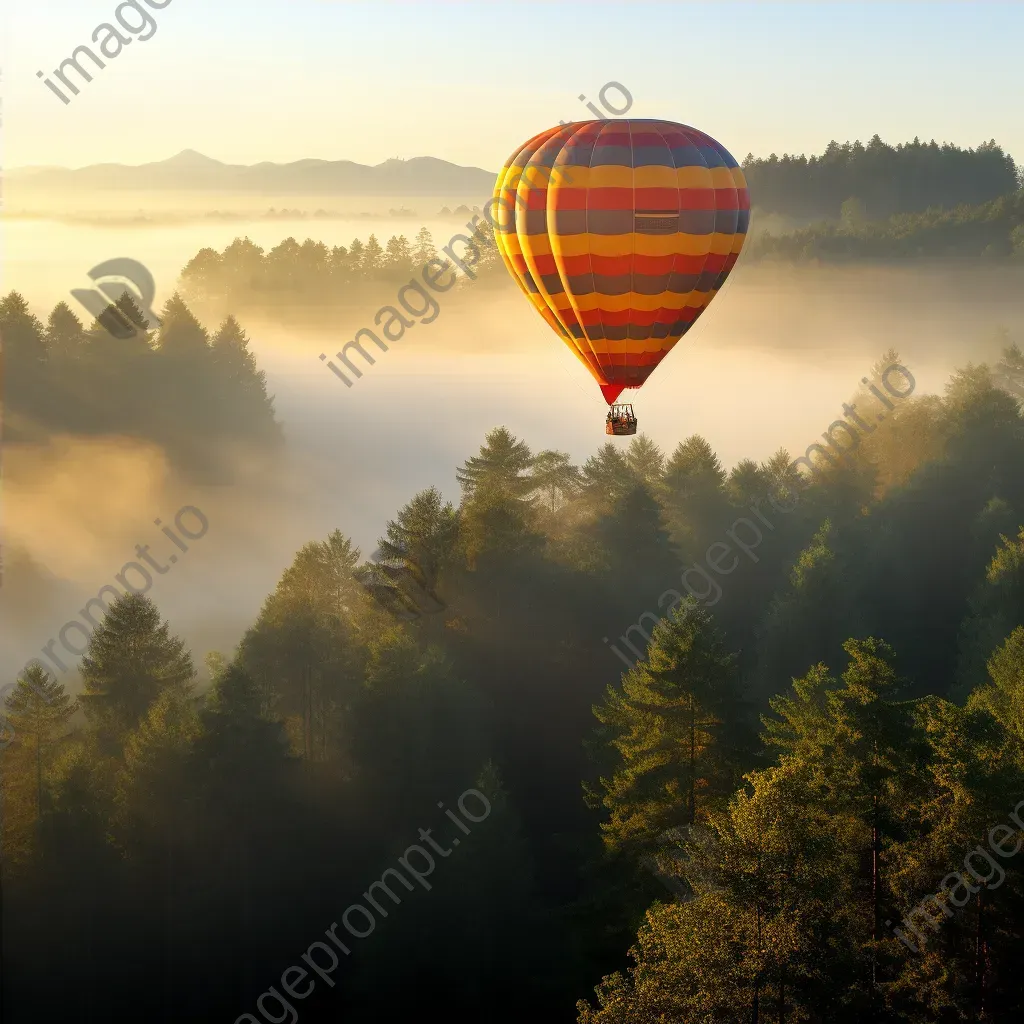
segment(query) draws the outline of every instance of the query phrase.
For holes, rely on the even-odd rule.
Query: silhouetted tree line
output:
[[[961,206],[951,209],[934,208],[922,213],[903,213],[882,221],[866,221],[856,202],[849,200],[843,204],[843,214],[840,223],[822,222],[782,235],[767,233],[753,236],[747,244],[747,259],[770,258],[791,260],[902,259],[920,257],[1010,259],[1024,263],[1024,189],[977,206]]]
[[[458,470],[459,504],[428,488],[395,514],[369,563],[339,530],[299,551],[233,654],[207,657],[213,685],[199,692],[193,658],[145,596],[123,596],[90,639],[77,700],[37,666],[6,701],[14,739],[1,756],[9,1019],[243,1020],[287,967],[356,901],[451,798],[476,783],[496,809],[434,877],[435,888],[404,897],[309,1000],[267,1004],[278,1020],[399,1020],[441,1006],[447,1016],[485,1021],[572,1020],[593,1024],[685,1021],[934,1023],[1017,1020],[1024,1007],[1018,964],[1024,949],[1024,853],[1002,861],[1006,882],[986,886],[970,875],[914,953],[891,931],[1024,797],[1024,354],[1007,338],[1000,364],[961,369],[940,396],[910,396],[851,448],[840,442],[813,476],[796,472],[788,452],[725,469],[706,440],[693,435],[666,455],[646,437],[604,445],[581,466],[496,428]],[[701,560],[758,498],[789,494],[792,512],[773,516],[756,553],[725,576],[716,601],[683,594],[679,568]],[[604,643],[652,607],[661,618],[627,672]],[[410,620],[378,598],[411,579],[443,607]],[[674,899],[652,869],[678,883]]]
[[[160,328],[153,330],[127,291],[86,328],[66,302],[56,304],[44,325],[31,311],[21,294],[13,291],[0,301],[0,337],[3,343],[6,413],[5,435],[8,441],[25,440],[56,432],[88,434],[117,433],[154,439],[176,457],[197,460],[219,440],[245,441],[265,445],[277,444],[281,438],[264,372],[258,369],[245,332],[234,316],[228,316],[212,336],[177,294],[169,299],[160,315]]]
[[[756,158],[750,153],[742,163],[755,209],[800,218],[839,218],[842,204],[852,198],[862,202],[867,217],[875,221],[898,214],[922,212],[931,208],[951,208],[963,205],[979,205],[1016,191],[1022,184],[1014,160],[993,140],[969,150],[953,145],[919,141],[891,146],[875,135],[865,146],[860,141],[841,143],[831,141],[821,156],[789,155]]]
[[[247,238],[237,238],[221,252],[206,247],[187,263],[180,278],[185,297],[198,303],[225,303],[228,308],[237,308],[238,304],[271,310],[282,307],[303,308],[332,307],[366,303],[368,296],[395,289],[420,273],[429,261],[439,259],[455,272],[449,259],[439,254],[429,230],[423,226],[411,243],[404,235],[392,236],[383,247],[373,233],[365,242],[357,238],[347,246],[331,246],[308,238],[301,244],[291,236],[267,252]],[[489,275],[503,268],[489,226],[480,219],[477,234],[471,240],[477,251],[466,257],[476,275]],[[455,254],[462,258],[465,242],[455,242]],[[461,227],[455,234],[471,235]]]

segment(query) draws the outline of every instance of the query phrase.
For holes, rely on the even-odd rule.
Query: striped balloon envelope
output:
[[[749,197],[742,169],[723,145],[696,129],[673,122],[632,118],[578,122],[548,129],[517,148],[497,177],[490,218],[505,265],[543,317],[591,372],[610,406],[625,388],[639,388],[717,294],[738,258],[749,223]]]

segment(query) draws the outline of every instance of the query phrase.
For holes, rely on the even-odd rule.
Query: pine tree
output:
[[[693,435],[685,441],[678,444],[665,467],[666,482],[672,489],[689,494],[701,489],[714,490],[722,487],[725,483],[726,475],[720,461],[707,441],[698,435]]]
[[[437,258],[437,251],[430,231],[424,226],[419,231],[416,236],[412,253],[412,261],[416,267],[421,267],[431,260]]]
[[[364,274],[369,277],[376,277],[384,266],[384,252],[374,233],[368,239],[362,253],[361,267]]]
[[[984,666],[996,649],[1010,634],[1014,627],[1024,622],[1024,526],[1016,538],[1001,535],[999,545],[986,570],[984,579],[969,600],[969,613],[962,624],[960,634],[960,660],[958,675],[962,692],[966,693],[985,680]]]
[[[222,429],[229,433],[254,433],[258,436],[280,437],[280,432],[274,417],[273,398],[267,394],[266,372],[259,369],[255,358],[250,351],[248,337],[234,316],[229,315],[221,325],[212,341],[211,360],[214,373],[219,377],[218,385],[223,391],[220,407],[224,413],[221,422]]]
[[[802,679],[793,681],[793,696],[778,696],[769,701],[778,719],[765,718],[765,741],[781,750],[781,763],[802,764],[825,806],[849,813],[858,826],[857,844],[868,865],[864,881],[865,920],[873,943],[869,973],[864,978],[864,990],[870,998],[879,981],[877,951],[883,930],[883,912],[891,889],[882,866],[886,861],[886,849],[923,787],[917,766],[926,763],[924,735],[917,722],[913,706],[896,701],[901,684],[893,668],[894,652],[883,642],[870,638],[863,640],[848,639],[842,646],[850,659],[837,688],[824,665],[818,665]]]
[[[287,760],[287,740],[280,723],[267,718],[263,713],[263,695],[257,683],[247,671],[236,662],[223,666],[214,680],[200,715],[201,732],[196,741],[196,760],[203,766],[209,803],[212,813],[227,814],[234,823],[246,818],[246,794],[256,789]]]
[[[30,312],[27,303],[19,293],[12,291],[0,303],[0,342],[4,367],[4,389],[7,401],[17,408],[23,408],[37,417],[52,404],[46,385],[47,354],[43,324]]]
[[[85,342],[85,333],[82,323],[65,302],[59,302],[50,313],[47,324],[45,342],[51,359],[65,361],[77,358],[84,354]]]
[[[515,438],[504,426],[489,431],[478,456],[471,457],[457,471],[456,475],[465,495],[471,496],[481,489],[493,490],[513,498],[521,498],[530,492],[531,482],[528,473],[532,463],[532,455],[526,442]]]
[[[737,506],[745,506],[759,498],[763,498],[769,489],[769,478],[763,467],[758,465],[755,461],[748,459],[742,459],[730,472],[727,484],[727,492],[733,504]]]
[[[983,707],[992,715],[1012,741],[1019,764],[1024,769],[1024,626],[1018,626],[1007,636],[1002,644],[994,650],[988,662],[989,682],[978,686],[971,695],[971,706]]]
[[[282,718],[289,729],[294,749],[308,760],[324,761],[337,756],[348,757],[350,721],[345,720],[367,656],[361,637],[363,630],[376,631],[382,618],[356,571],[361,553],[338,531],[333,531],[324,542],[311,542],[301,549],[262,608],[259,618],[244,636],[239,648],[238,667],[250,674],[260,691],[262,714]]]
[[[254,244],[249,238],[235,238],[224,250],[221,256],[218,278],[225,283],[228,294],[233,297],[247,297],[264,286],[264,279],[266,275],[266,260],[263,248]]]
[[[175,357],[188,361],[207,355],[209,351],[209,338],[207,333],[176,291],[166,303],[161,314],[162,323],[157,336],[158,349],[162,355]]]
[[[694,434],[675,448],[665,467],[664,478],[666,516],[673,538],[697,557],[704,551],[712,538],[721,535],[721,522],[729,508],[724,489],[726,474],[720,462],[707,440]]]
[[[16,687],[5,700],[5,736],[9,741],[0,758],[0,770],[2,774],[3,830],[2,844],[5,858],[14,861],[22,861],[28,858],[36,843],[38,828],[48,808],[46,779],[59,742],[78,707],[61,684],[37,666],[32,666],[18,679]]]
[[[620,449],[613,443],[605,442],[595,455],[588,458],[582,468],[583,489],[588,505],[595,511],[608,510],[632,488],[633,484],[628,464]]]
[[[570,457],[567,453],[547,450],[539,453],[533,458],[531,477],[535,490],[545,495],[545,507],[553,514],[558,506],[563,505],[579,492],[581,485],[581,476],[579,468],[571,463]]]
[[[649,489],[641,484],[636,484],[617,499],[608,513],[600,516],[591,524],[584,526],[581,532],[592,539],[599,553],[600,560],[608,572],[622,579],[628,579],[639,593],[648,593],[665,579],[666,567],[676,566],[679,561],[663,522],[662,509]]]
[[[1002,352],[1002,357],[995,367],[993,374],[995,383],[1000,387],[1017,398],[1019,402],[1024,402],[1024,354],[1017,343],[1008,343]],[[1024,245],[1022,245],[1022,252],[1024,252]]]
[[[579,1024],[631,1024],[641,1021],[676,1020],[765,1024],[788,1020],[861,1021],[857,1003],[850,1007],[848,993],[862,966],[857,933],[851,918],[857,860],[849,845],[850,825],[844,818],[809,800],[809,779],[799,766],[791,764],[748,775],[748,787],[734,795],[727,809],[711,813],[706,824],[687,831],[674,866],[688,893],[681,901],[651,907],[631,955],[637,963],[628,977],[616,972],[597,986],[598,1007],[579,1002]]]
[[[362,241],[355,237],[350,244],[349,248],[347,261],[353,277],[357,278],[366,276],[365,253],[365,247]]]
[[[384,259],[384,267],[390,276],[398,278],[405,278],[412,272],[413,256],[407,239],[403,236],[392,236],[387,243]]]
[[[191,685],[184,681],[161,691],[125,739],[122,765],[117,772],[116,783],[117,823],[122,842],[127,849],[137,851],[140,847],[156,842],[162,847],[166,838],[183,846],[196,840],[190,820],[193,816],[183,798],[190,788],[189,768],[193,747],[200,735],[200,722]]]
[[[178,689],[189,684],[195,675],[192,659],[181,640],[170,635],[168,623],[161,621],[155,605],[144,595],[126,594],[113,603],[107,615],[92,636],[80,667],[84,685],[81,700],[87,717],[109,747],[119,748],[165,690]]]
[[[660,483],[664,469],[664,456],[659,447],[645,435],[641,433],[633,438],[626,452],[626,463],[636,479],[650,488],[654,487]]]
[[[608,687],[605,702],[593,711],[603,727],[599,734],[603,743],[615,751],[612,774],[601,779],[599,799],[611,817],[602,827],[608,849],[649,857],[660,853],[665,832],[697,823],[723,794],[731,792],[736,780],[738,730],[741,726],[735,658],[726,652],[723,638],[706,611],[683,603],[655,627],[646,659],[624,674],[620,687]]]
[[[438,490],[433,487],[419,493],[399,511],[397,519],[388,522],[385,538],[379,540],[379,551],[385,561],[408,570],[420,585],[432,594],[436,588],[441,572],[449,563],[454,551],[458,533],[458,516],[452,504],[446,503]]]
[[[232,292],[234,282],[229,284],[226,278],[224,257],[212,248],[204,247],[186,264],[181,274],[183,292],[186,300],[200,303],[209,301],[219,294],[223,294],[231,300],[236,297]]]

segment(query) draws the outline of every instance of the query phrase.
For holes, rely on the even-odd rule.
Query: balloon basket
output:
[[[637,431],[637,420],[633,412],[632,404],[616,404],[611,406],[607,415],[605,430],[606,434],[616,436],[624,436],[635,435]]]

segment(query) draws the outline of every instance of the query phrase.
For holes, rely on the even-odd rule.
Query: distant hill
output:
[[[473,197],[487,197],[494,187],[495,173],[474,167],[459,166],[433,157],[418,157],[406,160],[392,159],[372,167],[349,161],[307,159],[285,164],[263,162],[251,166],[222,163],[192,150],[186,150],[167,160],[140,165],[100,164],[77,169],[42,167],[9,170],[7,180],[24,188],[69,191],[136,190],[252,192],[273,194],[358,195],[415,195]]]

